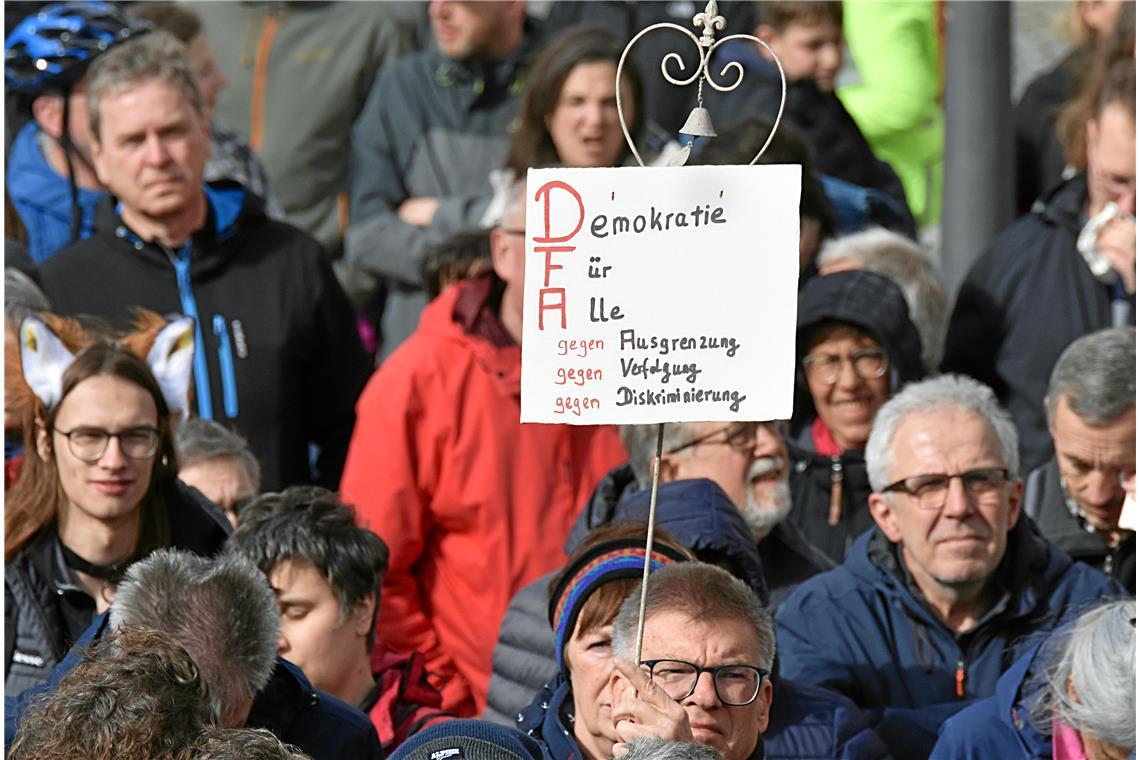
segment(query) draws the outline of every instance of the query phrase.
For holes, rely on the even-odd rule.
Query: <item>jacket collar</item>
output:
[[[38,575],[47,580],[53,590],[58,593],[73,592],[87,593],[76,584],[63,556],[55,523],[50,523],[29,548],[28,558]]]
[[[1029,706],[1041,686],[1034,679],[1033,669],[1042,645],[1038,643],[1020,658],[1000,677],[996,685],[994,698],[1001,722],[1015,735],[1027,757],[1052,757],[1051,738],[1035,729],[1030,715]]]
[[[1006,552],[995,573],[994,581],[999,585],[998,600],[976,625],[975,630],[998,618],[1015,619],[1032,614],[1057,580],[1071,564],[1071,560],[1042,537],[1030,518],[1023,516],[1008,535]],[[863,534],[850,549],[844,563],[853,574],[880,587],[891,589],[896,596],[905,601],[912,612],[920,610],[923,617],[938,621],[902,562],[896,546],[876,527]]]
[[[1088,190],[1086,172],[1081,172],[1068,181],[1056,186],[1038,201],[1033,212],[1047,224],[1065,229],[1077,235],[1087,219]]]
[[[202,185],[207,204],[207,217],[204,225],[193,233],[192,238],[196,241],[207,241],[220,242],[232,237],[246,220],[264,216],[264,210],[257,197],[248,193],[238,184],[228,179]],[[96,212],[95,229],[113,230],[115,236],[127,240],[138,249],[154,243],[142,240],[121,218],[121,203],[109,194],[99,205]]]
[[[512,53],[502,58],[472,57],[460,60],[450,58],[442,54],[432,39],[433,67],[433,79],[437,86],[447,88],[462,88],[467,94],[466,107],[471,110],[486,100],[499,101],[504,97],[516,96],[522,92],[526,70],[537,47],[538,34],[534,22],[527,17],[520,43]]]
[[[492,383],[502,395],[519,399],[521,395],[521,347],[517,343],[507,346],[496,346],[480,334],[467,332],[455,316],[455,306],[468,288],[478,287],[475,283],[476,278],[468,278],[447,289],[426,307],[422,313],[417,333],[460,344],[471,353],[482,370],[487,373]]]
[[[551,756],[560,760],[582,760],[582,754],[573,735],[573,701],[570,684],[559,674],[540,690],[530,704],[518,714],[515,727],[521,731],[543,743]]]

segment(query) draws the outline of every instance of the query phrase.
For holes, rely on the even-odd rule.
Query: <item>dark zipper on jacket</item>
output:
[[[215,314],[213,320],[214,333],[218,340],[218,351],[219,367],[222,381],[223,401],[225,413],[228,418],[233,419],[238,416],[238,400],[235,367],[229,331],[225,317],[219,314]]]
[[[196,343],[193,359],[195,390],[199,418],[213,420],[213,409],[208,367],[206,357],[204,335],[190,276],[190,255],[193,241],[188,241],[178,252],[160,245],[174,266],[183,314],[192,318],[195,323],[195,337]]]

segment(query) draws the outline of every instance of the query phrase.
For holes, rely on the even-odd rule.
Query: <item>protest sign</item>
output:
[[[784,419],[791,415],[798,270],[800,167],[796,165],[649,168],[547,169],[528,171],[522,361],[522,422],[583,424]]]

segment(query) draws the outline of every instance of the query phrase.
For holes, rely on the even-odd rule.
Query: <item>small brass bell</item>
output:
[[[718,135],[713,127],[711,117],[708,110],[702,106],[698,106],[692,110],[684,125],[679,131],[682,134],[690,135],[696,137],[714,137]]]

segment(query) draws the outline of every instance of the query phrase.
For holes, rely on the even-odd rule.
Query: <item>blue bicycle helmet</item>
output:
[[[17,25],[7,37],[5,45],[5,79],[9,89],[36,93],[48,90],[63,90],[80,79],[93,59],[113,46],[150,29],[149,23],[134,19],[108,3],[96,1],[59,3],[46,6]]]

